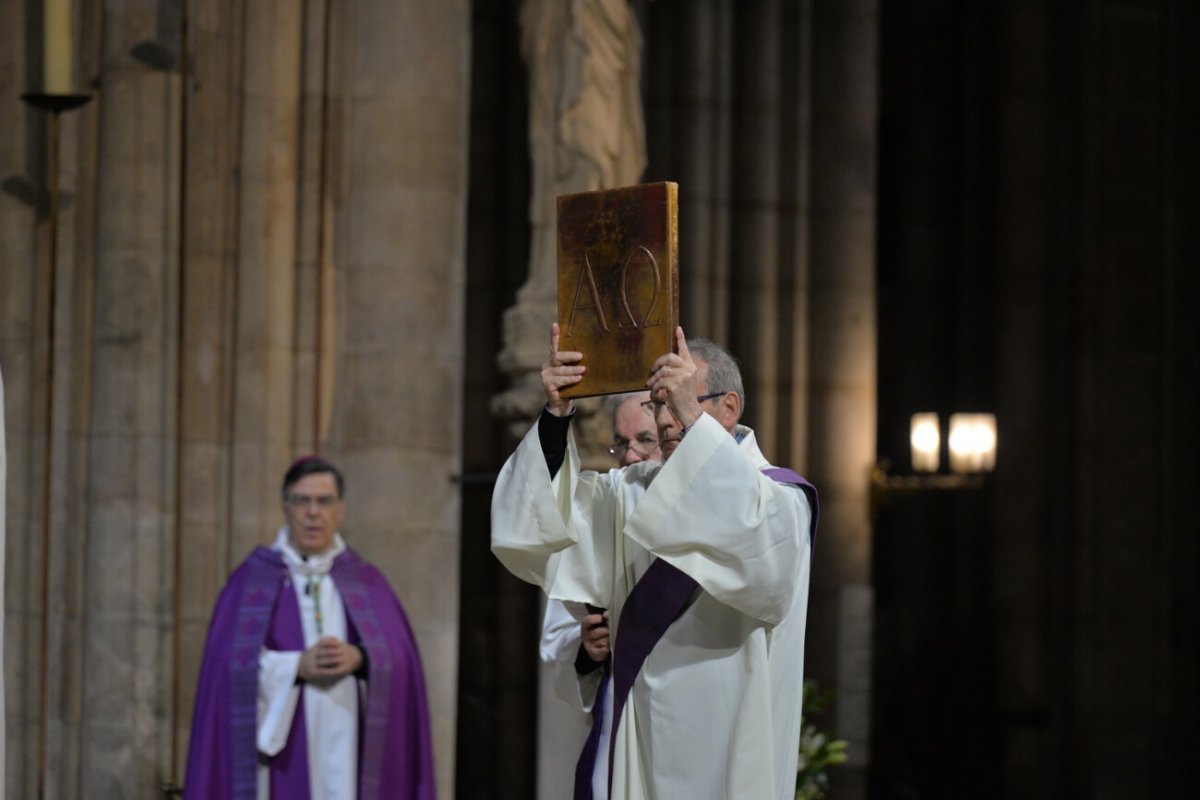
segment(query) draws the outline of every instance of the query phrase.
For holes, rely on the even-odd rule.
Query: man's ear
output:
[[[735,392],[731,391],[723,395],[718,402],[718,420],[727,430],[732,431],[737,423],[740,416],[741,408],[739,395]]]

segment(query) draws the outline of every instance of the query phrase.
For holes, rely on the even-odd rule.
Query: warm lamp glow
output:
[[[910,436],[912,467],[915,472],[937,472],[939,464],[940,440],[940,425],[937,413],[919,413],[912,415],[910,423]]]
[[[954,414],[950,416],[949,447],[951,471],[958,473],[971,473],[993,471],[995,463],[997,439],[995,414]]]

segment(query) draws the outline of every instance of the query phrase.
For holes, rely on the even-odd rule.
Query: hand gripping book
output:
[[[581,382],[561,393],[566,397],[581,397],[644,390],[654,361],[661,355],[674,350],[674,330],[679,323],[678,266],[677,183],[665,182],[559,196],[557,225],[558,319],[561,331],[559,348],[581,352],[587,370]]]

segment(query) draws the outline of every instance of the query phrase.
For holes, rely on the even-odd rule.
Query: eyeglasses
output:
[[[631,451],[642,459],[648,460],[657,446],[657,442],[645,442],[615,441],[608,449],[609,454],[621,459],[628,451]],[[634,444],[639,444],[648,449],[644,451]]]
[[[313,496],[293,494],[289,494],[285,496],[285,501],[288,506],[294,509],[306,509],[311,505],[315,503],[318,508],[324,510],[332,508],[338,502],[340,498],[335,495],[321,495]]]
[[[647,400],[640,404],[641,408],[649,415],[656,418],[659,412],[665,404],[665,401],[653,400]],[[728,392],[722,391],[716,391],[695,398],[699,404],[724,395]]]

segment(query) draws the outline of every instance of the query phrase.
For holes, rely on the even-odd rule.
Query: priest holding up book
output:
[[[738,423],[746,400],[737,363],[724,349],[706,340],[685,340],[682,328],[674,328],[674,347],[649,364],[647,411],[653,415],[663,462],[641,462],[600,473],[582,470],[572,430],[574,402],[566,396],[587,371],[585,352],[559,350],[559,326],[551,326],[550,353],[540,373],[547,407],[500,472],[492,502],[492,551],[515,576],[540,586],[550,598],[609,609],[612,703],[608,742],[594,730],[577,771],[576,799],[649,800],[743,798],[790,800],[794,796],[800,725],[807,596],[818,503],[815,488],[794,471],[772,466],[758,448],[753,430]],[[590,767],[607,752],[607,776]]]

